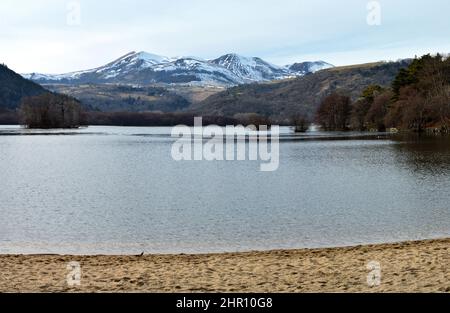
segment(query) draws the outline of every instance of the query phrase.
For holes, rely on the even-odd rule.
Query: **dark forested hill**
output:
[[[24,97],[40,95],[49,92],[41,86],[33,82],[23,78],[22,76],[14,72],[4,65],[0,65],[0,110],[15,110],[20,105],[21,101]]]
[[[93,110],[107,112],[141,112],[150,111],[173,112],[181,111],[189,106],[190,102],[183,97],[165,88],[153,86],[137,87],[121,85],[90,84],[84,85],[45,85],[45,87],[54,92],[71,96],[77,99],[89,110]]]
[[[256,113],[268,116],[280,121],[290,118],[295,114],[305,114],[311,116],[315,113],[322,99],[337,90],[343,90],[355,100],[368,85],[390,86],[400,69],[408,66],[410,60],[395,62],[383,62],[327,69],[295,79],[278,82],[261,84],[241,85],[211,96],[205,100],[192,106],[191,110],[198,114],[210,115],[233,116],[238,113]]]

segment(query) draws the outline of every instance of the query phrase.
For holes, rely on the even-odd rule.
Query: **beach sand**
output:
[[[135,256],[72,256],[38,255],[34,256],[4,255],[0,256],[0,292],[450,292],[450,239],[341,248],[218,254],[200,255],[146,255],[141,257]],[[72,287],[67,286],[67,264],[72,261],[80,262],[81,268],[81,285]],[[369,287],[367,281],[370,270],[366,266],[374,260],[381,265],[381,282],[379,286]]]

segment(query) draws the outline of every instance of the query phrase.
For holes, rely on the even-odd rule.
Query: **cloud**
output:
[[[203,58],[213,58],[225,53],[232,52],[261,57],[279,65],[306,60],[322,59],[338,65],[413,56],[417,52],[435,52],[448,50],[447,42],[450,34],[450,20],[446,16],[450,9],[450,3],[446,0],[401,0],[393,1],[381,0],[381,26],[371,27],[366,22],[368,1],[360,0],[331,1],[327,0],[230,0],[225,1],[207,0],[128,0],[104,1],[80,0],[81,16],[80,25],[72,26],[67,24],[68,4],[74,1],[48,0],[1,0],[0,5],[0,60],[19,72],[35,72],[58,73],[95,67],[106,63],[132,50],[145,50],[153,53],[171,56],[184,55],[196,55]]]

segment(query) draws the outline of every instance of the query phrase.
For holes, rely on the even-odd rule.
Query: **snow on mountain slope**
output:
[[[26,78],[41,83],[60,83],[69,84],[92,83],[114,83],[143,85],[153,83],[178,84],[192,84],[226,86],[283,79],[288,77],[299,76],[332,66],[328,63],[322,62],[313,62],[297,63],[289,66],[281,67],[271,64],[257,57],[250,58],[234,54],[228,54],[213,60],[205,60],[194,57],[185,57],[171,58],[143,52],[131,52],[112,62],[94,69],[54,75],[32,73],[22,75]]]
[[[297,63],[290,65],[286,66],[289,70],[301,76],[310,73],[314,73],[320,70],[326,69],[334,67],[334,66],[330,64],[323,61],[317,61],[315,62],[307,62]]]
[[[28,79],[39,81],[52,81],[75,80],[81,79],[84,76],[89,75],[91,76],[97,74],[99,79],[103,78],[105,79],[117,77],[122,74],[126,74],[133,71],[151,67],[151,66],[170,62],[170,58],[144,52],[131,52],[101,67],[88,70],[72,72],[64,74],[37,74],[39,73],[23,74],[22,76]]]
[[[244,81],[253,82],[281,79],[289,76],[289,72],[285,69],[269,63],[259,58],[255,57],[251,58],[242,56],[235,54],[227,54],[209,62],[223,67],[229,70]]]
[[[243,83],[245,82],[232,72],[220,66],[218,66],[200,58],[190,57],[182,57],[172,62],[153,66],[153,71],[158,72],[173,73],[174,76],[183,77],[197,77],[197,82],[201,82],[207,84],[220,84],[231,85]]]

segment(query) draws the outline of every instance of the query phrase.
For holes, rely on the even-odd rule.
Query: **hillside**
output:
[[[283,121],[298,113],[306,114],[312,116],[316,111],[321,100],[326,96],[337,90],[342,90],[349,94],[355,100],[367,86],[373,84],[384,86],[389,86],[396,76],[399,70],[408,66],[409,60],[395,62],[382,62],[327,69],[301,77],[284,81],[259,84],[241,85],[211,96],[205,100],[191,106],[190,111],[200,114],[207,115],[233,116],[238,113],[256,113],[270,116],[276,120]]]
[[[41,86],[33,82],[23,78],[22,76],[14,72],[4,65],[0,65],[0,111],[11,110],[17,109],[20,104],[21,100],[25,97],[38,95],[43,94],[48,91]]]
[[[119,112],[123,111],[130,112],[154,111],[169,112],[176,112],[187,108],[191,103],[183,97],[165,88],[155,86],[143,87],[122,86],[114,85],[104,85],[86,84],[84,85],[45,85],[49,90],[74,97],[82,102],[84,106],[92,110],[107,112]]]

